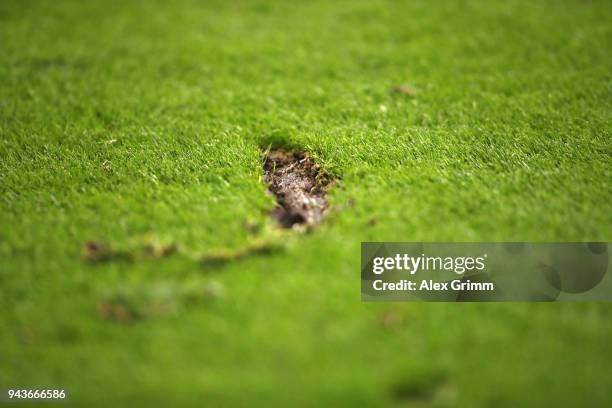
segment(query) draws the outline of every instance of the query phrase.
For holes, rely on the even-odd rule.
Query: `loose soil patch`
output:
[[[330,176],[321,169],[311,156],[302,151],[290,152],[279,150],[269,151],[265,158],[263,167],[265,176],[264,180],[269,186],[269,190],[276,198],[278,205],[272,212],[272,216],[284,228],[290,228],[297,224],[316,225],[322,220],[324,213],[329,206],[326,197],[328,188],[332,180]]]

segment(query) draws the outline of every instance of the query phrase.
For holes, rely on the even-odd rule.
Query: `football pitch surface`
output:
[[[284,2],[268,1],[104,1],[0,1],[0,388],[65,388],[76,406],[313,406],[408,406],[439,407],[608,406],[612,405],[612,303],[494,303],[490,304],[362,303],[360,299],[360,241],[609,241],[612,236],[612,3],[608,1],[409,1]],[[272,149],[307,152],[330,177],[325,218],[314,228],[280,229],[269,215],[275,203],[264,182],[264,155]]]

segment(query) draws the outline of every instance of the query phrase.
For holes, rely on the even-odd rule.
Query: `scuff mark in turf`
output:
[[[81,259],[89,263],[94,264],[115,261],[123,261],[132,262],[146,258],[155,259],[170,256],[178,251],[178,246],[174,243],[165,243],[149,238],[147,238],[143,245],[139,244],[129,249],[116,249],[107,242],[99,240],[90,240],[83,243],[81,247]]]
[[[327,190],[331,183],[332,179],[308,153],[301,151],[290,152],[282,150],[270,150],[265,156],[263,165],[264,175],[264,180],[270,192],[276,197],[277,205],[271,214],[282,228],[290,228],[298,224],[303,224],[310,226],[318,224],[322,219],[325,212],[329,206],[327,200]]]
[[[212,269],[225,265],[232,262],[241,260],[252,256],[263,255],[267,255],[284,250],[284,243],[277,243],[270,240],[255,240],[238,249],[233,250],[220,248],[208,251],[201,259],[202,266]]]
[[[455,392],[454,387],[443,373],[434,371],[422,373],[421,375],[403,378],[394,384],[391,390],[393,398],[400,402],[421,405],[418,403],[431,403],[435,400],[454,400],[454,396]]]

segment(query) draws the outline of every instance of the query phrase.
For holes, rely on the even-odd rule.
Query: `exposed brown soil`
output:
[[[311,156],[304,152],[288,152],[281,150],[275,150],[269,152],[265,158],[264,167],[265,182],[269,185],[269,190],[276,198],[278,206],[273,210],[272,215],[283,228],[290,228],[297,224],[315,225],[321,221],[324,213],[328,207],[328,203],[326,199],[327,189],[331,183],[331,179],[314,160]]]

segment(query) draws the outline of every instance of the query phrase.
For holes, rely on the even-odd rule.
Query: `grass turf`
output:
[[[304,405],[315,400],[335,405],[509,406],[611,404],[611,306],[604,304],[361,304],[359,292],[359,242],[365,240],[548,240],[611,240],[611,212],[612,8],[608,1],[494,1],[447,2],[356,2],[154,2],[2,1],[0,14],[0,386],[66,387],[77,405],[98,406],[156,403],[183,405]],[[339,180],[330,197],[334,209],[315,233],[280,235],[267,226],[272,201],[262,184],[261,153],[268,145],[306,148]],[[144,256],[92,265],[79,259],[82,242],[101,239],[119,250],[138,253],[146,240],[177,243],[179,252],[164,258]],[[105,299],[117,300],[143,318],[124,324],[103,319],[97,307]],[[271,240],[284,246],[271,254],[230,258],[257,240]],[[229,253],[230,262],[215,268],[198,261],[200,254],[212,251]],[[414,97],[388,92],[399,83],[415,88]],[[260,227],[254,238],[244,223]]]

